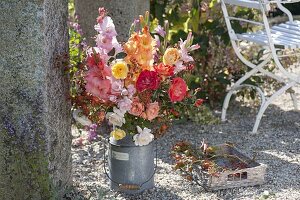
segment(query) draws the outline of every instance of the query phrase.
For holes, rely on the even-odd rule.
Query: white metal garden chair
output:
[[[300,21],[294,21],[291,13],[281,4],[296,2],[300,0],[289,1],[285,0],[221,0],[221,4],[231,42],[234,50],[236,54],[241,61],[252,69],[249,71],[233,85],[224,100],[221,117],[222,121],[226,121],[226,113],[231,96],[238,90],[244,87],[251,87],[257,90],[261,97],[261,106],[257,115],[255,123],[252,132],[256,133],[262,117],[267,107],[279,96],[295,85],[300,83],[300,76],[287,71],[280,60],[283,57],[292,55],[279,55],[278,52],[283,49],[300,49]],[[258,87],[252,85],[244,84],[245,80],[258,73],[260,73],[274,79],[283,84],[283,87],[278,90],[269,97],[266,97],[263,91]],[[267,54],[264,60],[260,64],[256,65],[249,61],[242,54],[239,45],[241,41],[245,41],[251,43],[263,46],[267,50]],[[261,13],[262,21],[257,21],[229,16],[227,9],[229,5],[256,9]],[[272,4],[277,4],[277,7],[288,16],[288,21],[274,26],[270,26],[266,13],[269,11]],[[262,27],[262,30],[256,32],[244,33],[237,33],[233,30],[231,21],[236,20],[242,22],[251,23]],[[274,60],[274,62],[281,75],[273,73],[264,69],[264,66],[272,60]],[[290,93],[295,109],[297,109],[297,102],[294,93]]]

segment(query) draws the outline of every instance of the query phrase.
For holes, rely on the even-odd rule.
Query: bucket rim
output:
[[[145,147],[152,145],[153,145],[154,141],[156,142],[157,139],[153,139],[149,144],[141,146],[133,145],[125,145],[121,144],[123,145],[119,144],[113,144],[111,143],[109,137],[108,139],[108,143],[113,146],[120,147],[130,148],[134,147],[138,148]]]

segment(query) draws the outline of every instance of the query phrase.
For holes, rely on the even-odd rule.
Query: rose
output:
[[[124,123],[125,125],[125,120],[124,116],[125,112],[120,110],[115,107],[113,108],[113,112],[109,112],[106,114],[106,118],[110,121],[109,122],[115,126],[119,126],[120,128]]]
[[[136,82],[136,89],[140,92],[148,89],[155,90],[159,87],[160,81],[159,77],[157,72],[153,71],[145,70],[141,72]]]
[[[147,105],[146,116],[147,114],[147,119],[151,121],[152,120],[158,116],[160,107],[159,108],[158,102],[153,102],[155,103],[151,103]]]
[[[132,100],[131,100],[127,97],[126,96],[118,102],[118,106],[121,111],[125,111],[125,112],[130,110],[132,106],[131,103],[132,105]]]
[[[123,81],[121,80],[116,80],[112,78],[111,83],[111,93],[117,95],[121,93],[123,89],[124,85]]]
[[[170,87],[168,91],[169,97],[172,102],[176,102],[181,101],[183,100],[186,94],[187,90],[187,86],[185,82],[182,78],[181,78],[178,77],[173,79]]]
[[[113,130],[110,134],[110,136],[114,138],[115,140],[119,140],[123,139],[126,135],[125,131],[124,131],[120,129],[117,129]]]
[[[155,71],[162,76],[166,77],[168,76],[172,76],[174,75],[174,71],[175,67],[174,65],[165,65],[162,63],[159,64],[154,66]]]
[[[180,57],[180,53],[179,53],[178,49],[174,48],[168,48],[165,52],[163,56],[163,63],[166,65],[173,65],[178,61]]]
[[[119,79],[124,79],[126,78],[129,71],[129,70],[126,63],[124,62],[119,62],[115,63],[112,67],[112,76],[113,74],[114,78]]]
[[[138,126],[137,125],[138,134],[134,135],[133,139],[135,143],[135,145],[140,146],[148,145],[154,138],[154,136],[155,135],[151,134],[151,130],[145,127],[143,130]]]
[[[139,116],[143,113],[144,109],[144,105],[141,103],[137,97],[136,96],[133,100],[131,110],[130,109],[129,113],[135,116]]]
[[[132,97],[136,92],[135,86],[132,84],[131,84],[127,86],[127,89],[129,98],[133,98]]]

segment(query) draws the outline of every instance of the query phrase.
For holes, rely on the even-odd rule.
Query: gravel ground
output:
[[[228,114],[228,122],[207,126],[190,123],[174,126],[163,138],[158,141],[158,168],[155,177],[155,188],[145,192],[137,196],[129,196],[109,190],[108,180],[104,174],[103,169],[102,143],[98,142],[79,147],[73,148],[74,191],[71,199],[101,199],[100,196],[104,199],[139,199],[186,200],[191,199],[195,200],[206,199],[212,200],[217,199],[286,199],[295,200],[300,199],[300,119],[300,111],[294,111],[288,94],[284,94],[274,104],[270,105],[265,114],[260,125],[258,134],[249,134],[253,127],[257,109],[244,106],[238,102],[231,102]],[[250,156],[256,151],[258,161],[268,165],[265,184],[261,186],[249,187],[243,187],[234,189],[222,190],[215,192],[206,192],[200,187],[182,178],[177,171],[172,171],[172,166],[173,162],[170,156],[170,150],[172,145],[177,141],[186,140],[199,145],[204,137],[213,145],[228,142],[234,143],[237,147]],[[296,96],[300,101],[300,95]],[[297,91],[299,94],[299,87]]]

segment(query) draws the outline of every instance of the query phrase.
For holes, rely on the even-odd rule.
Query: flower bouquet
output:
[[[188,106],[198,107],[203,103],[202,99],[196,99],[196,94],[200,90],[194,91],[189,90],[186,80],[194,66],[193,59],[188,52],[198,49],[200,45],[193,45],[193,37],[190,32],[185,40],[181,40],[174,46],[169,45],[168,38],[168,22],[165,22],[164,26],[149,24],[149,13],[139,17],[131,26],[128,41],[121,44],[117,39],[117,33],[112,19],[107,14],[106,9],[100,8],[95,29],[98,33],[95,38],[96,46],[86,49],[86,63],[81,65],[77,72],[78,76],[74,81],[77,95],[73,96],[73,104],[77,109],[74,115],[75,120],[90,126],[92,138],[96,137],[96,124],[101,125],[108,124],[110,137],[109,141],[108,160],[109,174],[107,174],[111,184],[110,188],[129,193],[137,193],[154,186],[154,154],[153,139],[165,133],[173,119],[180,116],[179,109],[187,110]]]
[[[100,124],[106,121],[113,127],[110,135],[112,140],[120,140],[129,135],[137,146],[141,146],[149,144],[155,137],[164,133],[167,129],[172,119],[180,114],[173,108],[177,107],[183,107],[189,104],[201,105],[203,101],[194,99],[195,92],[189,90],[184,77],[188,73],[193,69],[193,59],[188,53],[199,48],[199,45],[193,45],[193,37],[190,32],[184,41],[180,39],[179,43],[172,47],[168,45],[168,23],[166,22],[162,28],[159,24],[152,30],[150,30],[149,16],[148,12],[133,23],[130,29],[130,37],[127,42],[120,44],[117,39],[117,33],[112,19],[108,16],[105,9],[100,8],[95,29],[98,33],[95,38],[96,42],[96,47],[88,48],[87,52],[86,65],[82,66],[83,72],[83,79],[78,81],[82,84],[80,88],[82,95],[78,99],[85,97],[91,103],[79,106],[90,120],[96,124]]]

